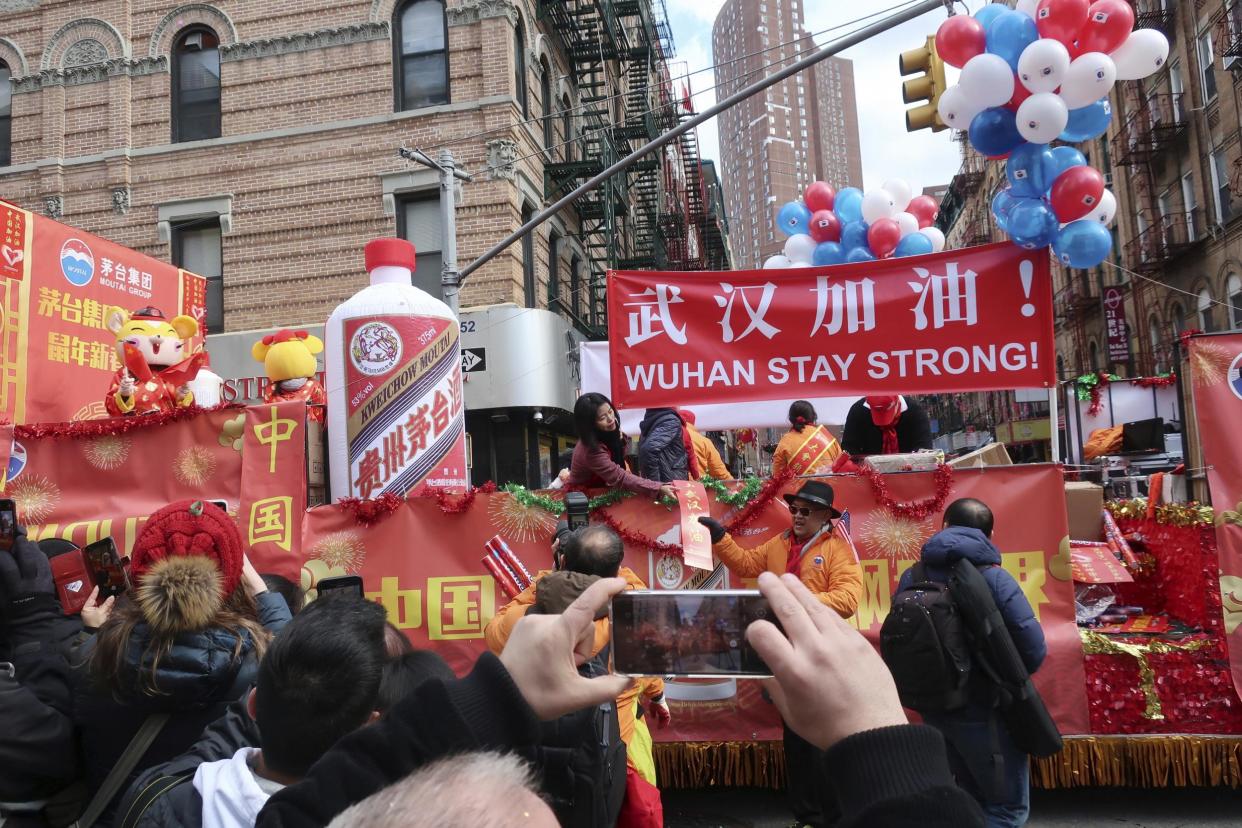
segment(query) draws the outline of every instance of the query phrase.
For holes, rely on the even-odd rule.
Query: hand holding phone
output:
[[[17,517],[15,501],[8,499],[0,499],[0,551],[7,552],[11,551],[17,535]]]
[[[89,572],[101,598],[105,599],[123,594],[132,588],[126,568],[127,560],[120,556],[112,539],[108,537],[86,546],[82,554]]]
[[[361,599],[365,598],[362,577],[355,575],[347,575],[326,578],[319,581],[316,586],[319,598],[331,597],[336,598],[344,597]]]

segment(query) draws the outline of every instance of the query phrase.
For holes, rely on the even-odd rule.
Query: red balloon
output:
[[[1108,54],[1115,50],[1126,40],[1133,29],[1135,18],[1134,11],[1126,0],[1097,0],[1089,6],[1086,22],[1078,34],[1078,47],[1083,53],[1096,51]]]
[[[890,218],[881,218],[870,224],[867,231],[868,244],[873,254],[878,258],[885,258],[892,254],[901,238],[901,230],[896,221]]]
[[[950,65],[960,68],[973,57],[986,51],[986,34],[983,25],[976,19],[966,14],[951,16],[941,24],[935,35],[935,45],[937,54],[942,60]]]
[[[1027,99],[1032,94],[1015,76],[1014,93],[1010,100],[1004,106],[1011,111],[1016,112],[1021,103]]]
[[[918,221],[919,230],[934,225],[934,219],[928,219],[920,218]]]
[[[1102,174],[1094,168],[1084,165],[1079,165],[1068,169],[1056,178],[1050,191],[1049,202],[1060,223],[1067,223],[1084,217],[1097,207],[1104,191],[1104,179]]]
[[[1089,0],[1040,0],[1037,8],[1035,20],[1037,29],[1041,37],[1055,39],[1068,46],[1077,38],[1088,17]]]
[[[825,242],[829,241],[836,242],[840,240],[841,224],[839,219],[831,209],[821,209],[813,213],[809,225],[809,233],[816,242]]]
[[[924,194],[915,197],[911,200],[906,208],[907,212],[919,219],[920,227],[926,226],[934,221],[938,213],[939,205],[933,197]]]
[[[813,212],[833,209],[835,198],[835,191],[827,182],[815,181],[804,190],[803,200],[807,208]]]

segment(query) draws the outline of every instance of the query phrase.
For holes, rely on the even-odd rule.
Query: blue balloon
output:
[[[780,209],[777,219],[777,229],[788,236],[809,233],[809,223],[812,213],[802,202],[788,202]]]
[[[901,238],[893,253],[893,257],[901,257],[933,253],[933,244],[930,238],[919,232],[913,232]]]
[[[969,139],[973,147],[983,155],[991,157],[1005,156],[1025,142],[1016,125],[1015,113],[1003,107],[994,107],[982,111],[972,120],[968,132]]]
[[[1039,33],[1034,20],[1024,13],[1006,9],[994,16],[990,24],[986,24],[986,50],[1003,58],[1016,73],[1019,59],[1027,46],[1039,39]]]
[[[812,259],[812,265],[821,266],[835,265],[844,262],[846,257],[845,250],[841,244],[836,242],[827,241],[818,244],[813,252]]]
[[[1112,240],[1109,230],[1097,220],[1087,218],[1070,222],[1060,229],[1053,243],[1053,252],[1064,266],[1083,269],[1094,267],[1103,262],[1111,252]]]
[[[1087,161],[1084,155],[1076,149],[1066,146],[1060,146],[1050,150],[1054,160],[1047,172],[1045,193],[1061,174],[1072,167],[1086,165]]]
[[[983,6],[972,16],[983,26],[986,31],[995,18],[1004,12],[1009,11],[1009,7],[1001,3],[992,3]]]
[[[1026,249],[1037,249],[1045,247],[1053,242],[1057,235],[1059,225],[1055,213],[1041,198],[1020,198],[1008,213],[1007,231],[1015,244]],[[1102,227],[1097,220],[1096,224]]]
[[[1047,177],[1055,165],[1055,158],[1052,150],[1045,144],[1034,144],[1026,143],[1014,149],[1006,163],[1006,175],[1011,187],[1013,195],[1021,197],[1039,197],[1044,195],[1050,187],[1053,179]]]
[[[857,247],[850,250],[847,255],[846,261],[849,263],[858,263],[868,261],[872,261],[876,259],[869,249],[861,247]]]
[[[834,203],[834,210],[843,225],[852,222],[862,221],[862,205],[863,193],[859,188],[847,187],[837,192]]]
[[[1003,231],[1008,232],[1008,219],[1009,213],[1018,200],[1009,189],[1004,189],[997,192],[992,199],[991,208],[998,227]]]
[[[856,220],[845,224],[842,229],[840,244],[847,251],[857,248],[870,248],[867,236],[868,224],[860,220]]]
[[[1078,109],[1070,110],[1066,128],[1059,136],[1060,140],[1070,142],[1078,142],[1092,139],[1104,134],[1111,120],[1112,114],[1111,105],[1108,99],[1104,98],[1092,104]]]

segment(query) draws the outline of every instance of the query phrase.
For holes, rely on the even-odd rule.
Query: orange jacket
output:
[[[733,479],[722,459],[715,445],[710,439],[699,432],[693,425],[686,423],[685,427],[689,432],[700,472],[719,480],[729,480]]]
[[[833,531],[822,533],[811,540],[803,550],[799,570],[800,580],[825,604],[847,619],[856,612],[862,593],[862,571],[853,546],[834,527]],[[719,543],[713,545],[713,551],[732,573],[742,578],[755,578],[765,570],[779,574],[785,573],[792,540],[792,534],[787,531],[756,547],[748,549],[740,546],[727,533]]]
[[[530,586],[499,610],[485,628],[484,636],[489,649],[497,655],[501,653],[514,627],[534,603],[538,581],[551,571],[542,569],[536,576]],[[645,701],[664,694],[664,681],[658,678],[639,678],[634,685],[617,698],[619,724],[622,740],[629,746],[633,738],[635,726],[635,700],[641,695]],[[605,618],[595,621],[595,639],[591,654],[596,655],[608,644],[610,635],[609,620]],[[627,589],[645,589],[647,585],[631,570],[623,566],[618,574],[627,580]]]
[[[812,435],[812,430],[821,430],[830,442],[827,450],[820,454],[818,458],[807,458],[812,462],[799,474],[806,475],[831,472],[833,463],[842,451],[839,443],[823,425],[805,426],[803,432],[798,432],[791,429],[782,436],[773,455],[772,466],[772,477],[779,476],[789,465],[797,453]]]

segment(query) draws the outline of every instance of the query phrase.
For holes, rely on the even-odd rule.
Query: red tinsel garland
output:
[[[1087,412],[1088,416],[1095,417],[1102,411],[1102,389],[1111,382],[1110,375],[1102,371],[1096,371],[1097,382],[1089,388],[1090,402]]]
[[[460,514],[468,510],[479,493],[490,494],[497,491],[497,485],[492,481],[488,481],[480,486],[471,488],[459,496],[451,489],[426,485],[417,492],[416,496],[434,498],[442,512],[446,514]]]
[[[379,522],[390,515],[405,502],[405,498],[391,493],[387,493],[372,499],[365,499],[350,497],[340,499],[337,503],[352,513],[355,521],[360,525],[369,527]]]
[[[245,405],[230,403],[210,408],[204,408],[194,405],[179,407],[167,412],[60,423],[37,423],[14,426],[14,436],[19,439],[27,440],[46,439],[77,439],[119,435],[135,430],[164,425],[194,418],[206,412],[233,409],[244,409]]]
[[[901,503],[894,500],[891,495],[884,475],[870,466],[862,466],[857,473],[867,479],[877,502],[895,516],[915,520],[923,520],[939,512],[943,507],[953,487],[953,468],[943,464],[938,466],[934,474],[935,495],[931,498],[910,503]]]
[[[1166,376],[1144,377],[1134,380],[1134,384],[1145,389],[1160,387],[1167,387],[1172,385],[1177,381],[1176,372],[1172,372]]]

